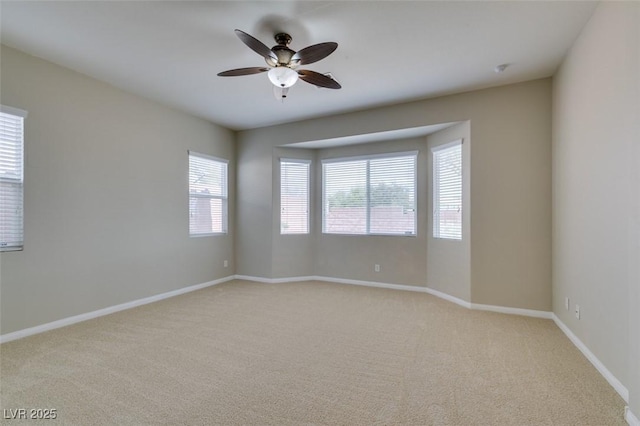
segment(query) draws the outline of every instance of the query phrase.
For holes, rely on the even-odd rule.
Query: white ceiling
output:
[[[51,1],[33,2],[1,0],[1,43],[99,79],[123,89],[177,108],[236,130],[260,127],[303,119],[551,76],[594,10],[596,3],[579,1],[472,1],[375,1],[259,1],[71,2]],[[329,72],[342,84],[342,90],[320,89],[301,81],[292,87],[285,102],[276,101],[266,74],[237,77],[216,77],[218,72],[234,68],[265,66],[264,60],[240,41],[233,32],[237,28],[251,34],[270,47],[274,45],[273,34],[286,31],[294,38],[290,46],[294,50],[325,41],[338,41],[339,47],[332,55],[316,63],[301,67],[324,73]],[[511,64],[502,75],[493,71],[496,64]]]

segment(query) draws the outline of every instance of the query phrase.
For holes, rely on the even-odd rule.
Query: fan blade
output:
[[[235,29],[235,32],[242,42],[254,51],[265,58],[271,58],[277,61],[277,56],[264,44],[252,36],[238,29]]]
[[[217,76],[240,76],[247,75],[256,74],[268,71],[270,68],[260,67],[249,67],[247,68],[243,68],[230,70],[218,73]]]
[[[329,55],[338,48],[338,44],[334,42],[327,42],[310,46],[302,49],[295,53],[292,58],[291,57],[292,62],[299,61],[297,65],[303,65],[313,63],[323,59]]]
[[[340,89],[341,85],[333,79],[317,72],[308,70],[297,70],[300,79],[306,82],[317,86],[322,87],[333,89]]]

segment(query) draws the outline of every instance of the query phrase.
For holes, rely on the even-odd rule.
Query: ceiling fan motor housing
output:
[[[276,45],[271,49],[273,53],[277,56],[277,64],[271,66],[288,66],[295,65],[291,60],[292,57],[296,52],[283,45]],[[269,63],[269,61],[266,62]]]
[[[265,58],[268,65],[273,66],[295,66],[300,61],[293,61],[291,60],[293,56],[296,52],[291,49],[287,47],[291,42],[292,38],[289,34],[285,33],[279,33],[274,36],[277,45],[272,47],[271,51],[277,56],[277,63],[272,57]]]

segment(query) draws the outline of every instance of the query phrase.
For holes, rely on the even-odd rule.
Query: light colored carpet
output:
[[[178,297],[1,345],[1,408],[56,408],[57,419],[39,424],[144,424],[375,425],[624,425],[622,400],[552,321],[468,310],[426,294],[319,282],[268,284],[234,281]],[[7,424],[21,423],[4,419]]]

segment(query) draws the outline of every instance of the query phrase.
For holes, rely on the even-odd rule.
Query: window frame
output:
[[[311,168],[312,160],[306,159],[283,158],[285,157],[279,159],[280,175],[280,205],[279,203],[280,211],[280,235],[309,235],[311,232],[311,222],[310,218],[311,208]],[[282,196],[283,182],[282,177],[283,167],[283,163],[303,164],[307,166],[305,171],[307,172],[306,179],[306,232],[283,232],[282,224],[283,222],[283,209]]]
[[[464,223],[463,219],[464,211],[464,169],[463,146],[463,138],[435,146],[431,148],[432,162],[431,160],[432,172],[432,230],[431,234],[434,239],[453,241],[462,241],[464,232]],[[436,186],[441,179],[437,176],[438,172],[438,167],[436,167],[437,155],[445,151],[449,151],[454,148],[458,148],[460,157],[460,194],[460,216],[459,237],[443,235],[441,231],[441,224],[439,210],[440,203],[439,198],[440,192],[438,187]]]
[[[228,168],[229,160],[223,158],[188,150],[188,196],[189,202],[188,206],[189,228],[189,237],[195,237],[193,238],[223,235],[228,235],[228,215],[229,181]],[[191,171],[191,158],[192,156],[200,159],[218,163],[224,166],[224,182],[222,195],[212,194],[192,194],[191,190],[192,188],[190,179]],[[193,233],[191,225],[192,216],[191,213],[191,205],[192,199],[220,199],[222,204],[221,221],[222,232],[207,232]]]
[[[0,105],[0,113],[6,115],[20,123],[19,135],[19,139],[12,140],[8,140],[9,143],[13,143],[17,150],[19,159],[16,163],[20,171],[12,176],[4,176],[0,175],[0,184],[8,184],[10,187],[14,185],[18,187],[19,196],[15,206],[18,211],[18,229],[14,230],[20,237],[12,241],[1,241],[6,238],[0,234],[0,252],[7,252],[20,251],[24,250],[24,231],[25,227],[24,220],[24,196],[25,186],[24,182],[25,160],[25,121],[29,112],[20,109],[4,105]]]
[[[418,160],[419,150],[394,152],[322,159],[321,161],[322,171],[322,197],[321,202],[322,206],[321,233],[327,235],[358,236],[381,236],[404,237],[417,237],[418,233]],[[371,176],[370,161],[375,160],[400,158],[403,157],[413,157],[413,211],[414,215],[413,220],[413,233],[375,232],[371,232],[371,184],[370,186]],[[327,198],[327,191],[326,172],[325,165],[346,162],[355,162],[357,161],[366,161],[366,175],[365,179],[366,197],[366,231],[362,233],[334,232],[327,232],[326,227],[326,215],[328,211]]]

